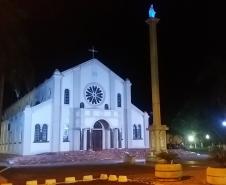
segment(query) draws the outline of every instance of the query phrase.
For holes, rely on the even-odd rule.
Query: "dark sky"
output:
[[[133,103],[143,110],[150,112],[151,108],[150,92],[149,51],[149,43],[148,27],[145,22],[150,4],[153,3],[160,21],[158,25],[158,42],[160,81],[161,105],[163,120],[167,121],[167,115],[177,112],[183,105],[185,101],[193,96],[205,96],[205,89],[198,88],[197,82],[206,66],[208,66],[209,58],[217,57],[225,61],[225,28],[224,30],[225,19],[223,5],[216,1],[202,1],[197,3],[197,0],[157,0],[153,1],[147,0],[71,0],[64,1],[60,0],[24,1],[20,5],[29,11],[28,35],[30,40],[31,50],[31,61],[35,69],[36,84],[40,83],[51,76],[55,68],[57,68],[62,71],[81,63],[91,58],[91,54],[87,50],[93,45],[100,51],[95,57],[123,78],[129,78],[133,84],[132,89],[132,99]]]

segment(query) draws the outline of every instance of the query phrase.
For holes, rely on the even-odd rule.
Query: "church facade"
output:
[[[5,111],[2,119],[0,135],[0,152],[13,154],[28,155],[50,152],[86,150],[98,150],[120,148],[149,148],[149,117],[147,113],[140,110],[131,103],[131,83],[128,79],[124,80],[108,68],[97,59],[92,59],[75,67],[62,72],[56,70],[50,78],[19,100]]]

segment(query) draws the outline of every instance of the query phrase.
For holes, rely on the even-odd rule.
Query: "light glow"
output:
[[[206,139],[210,139],[210,137],[207,133],[205,137]]]
[[[224,121],[223,120],[222,125],[226,127],[226,121]]]
[[[195,138],[193,135],[189,135],[188,138],[189,143],[190,142],[194,142]]]

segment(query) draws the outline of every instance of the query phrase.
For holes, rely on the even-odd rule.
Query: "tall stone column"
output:
[[[149,17],[146,21],[146,22],[149,26],[150,52],[151,82],[152,103],[153,119],[153,123],[150,129],[151,138],[150,145],[150,153],[152,156],[162,151],[166,151],[166,140],[165,142],[166,130],[168,129],[166,125],[162,125],[161,122],[160,102],[159,89],[159,81],[158,66],[158,62],[157,41],[157,33],[156,29],[158,21],[161,19],[155,18],[155,12],[152,4],[151,7],[149,11]]]

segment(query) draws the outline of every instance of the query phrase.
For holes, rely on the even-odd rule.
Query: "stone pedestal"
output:
[[[162,152],[167,152],[166,135],[166,130],[168,130],[168,127],[165,125],[152,125],[150,129],[150,150],[149,152],[146,160],[149,161],[156,161],[156,155]]]

